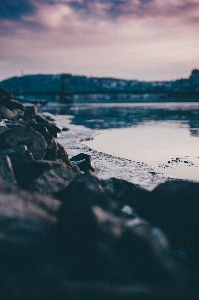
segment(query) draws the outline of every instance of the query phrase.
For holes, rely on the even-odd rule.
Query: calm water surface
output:
[[[163,103],[141,104],[102,104],[78,105],[67,107],[62,106],[61,111],[56,112],[62,114],[69,114],[73,115],[72,123],[97,130],[94,140],[90,141],[84,142],[89,147],[102,152],[120,157],[142,162],[149,164],[158,172],[165,173],[172,177],[186,179],[190,179],[199,181],[199,103]]]

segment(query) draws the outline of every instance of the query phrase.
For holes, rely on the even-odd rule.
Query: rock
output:
[[[8,128],[3,126],[0,126],[0,134],[5,131],[9,129]]]
[[[0,106],[0,117],[6,119],[12,119],[10,120],[14,119],[13,120],[18,118],[18,116],[16,112],[12,111],[7,108],[3,106]]]
[[[142,217],[149,221],[152,225],[159,228],[167,235],[172,247],[178,258],[186,267],[191,275],[192,289],[198,295],[199,277],[199,255],[198,257],[199,241],[198,237],[199,235],[199,183],[197,183],[180,180],[178,181],[169,181],[159,185],[151,193],[151,198],[147,205],[140,210],[139,213]]]
[[[55,125],[52,123],[51,123],[45,118],[39,115],[36,115],[35,117],[35,121],[42,124],[43,125],[44,125],[53,136],[53,137],[57,137],[57,133],[60,133],[61,132],[60,128],[59,128]]]
[[[17,183],[14,175],[11,162],[8,156],[4,156],[0,154],[0,179],[6,181],[10,183],[16,184]]]
[[[17,125],[12,128],[0,134],[0,149],[10,148],[15,147],[21,145],[26,145],[28,149],[33,155],[34,159],[40,159],[44,158],[47,146],[47,144],[43,136],[31,128],[29,128],[22,126]]]
[[[56,159],[57,159],[64,162],[65,163],[70,166],[71,166],[71,163],[68,157],[67,151],[66,150],[60,143],[56,142],[56,150],[55,155]]]
[[[38,114],[38,110],[36,106],[32,105],[28,105],[28,107],[27,105],[24,112],[24,116],[25,120],[29,121],[30,120],[34,118],[36,114],[37,115]]]
[[[175,260],[173,254],[170,250],[168,241],[166,237],[161,231],[154,228],[147,222],[134,213],[128,217],[116,206],[112,192],[112,188],[104,181],[99,179],[90,173],[80,175],[70,184],[66,190],[59,194],[60,199],[63,203],[60,209],[59,224],[58,222],[59,242],[60,246],[63,251],[62,266],[64,270],[66,278],[73,282],[90,282],[90,287],[92,291],[92,283],[101,282],[119,287],[125,285],[149,287],[159,287],[163,289],[169,299],[171,289],[173,294],[173,300],[178,294],[179,300],[182,293],[183,294],[186,275],[182,267]],[[116,299],[120,299],[119,295],[115,295]]]
[[[64,162],[69,166],[71,166],[71,163],[68,157],[68,156],[67,152],[63,146],[56,141],[55,140],[52,135],[44,125],[36,122],[30,122],[27,124],[33,128],[33,129],[42,134],[42,135],[45,139],[47,143],[47,147],[46,152],[44,159],[46,160],[55,161],[60,161]]]
[[[12,94],[8,91],[2,87],[0,87],[0,104],[2,100],[3,101],[9,101],[9,100],[14,98],[13,94]]]
[[[125,180],[115,178],[111,178],[105,181],[112,187],[112,196],[114,200],[118,207],[122,208],[127,205],[131,207],[131,208],[142,212],[148,205],[149,202],[151,198],[151,196],[150,192],[142,188],[138,185],[136,185]]]
[[[0,150],[0,155],[7,155],[10,159],[12,163],[12,165],[18,165],[23,162],[26,162],[34,160],[32,153],[29,151],[26,145],[22,145],[15,147],[11,148],[7,148],[2,150]]]
[[[19,162],[13,165],[13,167],[14,173],[18,183],[21,188],[30,189],[30,185],[33,180],[40,176],[45,172],[51,169],[55,169],[53,170],[60,169],[62,173],[63,172],[68,169],[65,163],[49,161],[41,160],[35,160],[33,161]]]
[[[0,118],[0,134],[5,131],[9,129],[8,128],[6,125],[5,120],[1,120]]]
[[[69,128],[65,127],[64,128],[63,126],[62,131],[69,131]]]
[[[19,110],[23,111],[25,110],[25,106],[23,104],[16,100],[12,99],[9,100],[9,101],[5,103],[5,105],[8,109],[13,110]]]
[[[85,172],[89,170],[93,171],[95,170],[91,165],[91,156],[83,153],[81,153],[77,155],[72,157],[70,160],[72,165],[74,166],[78,166],[79,167],[81,171]]]
[[[9,92],[3,88],[0,87],[0,105],[4,106],[9,109],[11,110],[16,109],[22,110],[22,112],[25,108],[25,106],[18,101],[16,100],[14,100],[14,96]]]
[[[40,133],[45,139],[48,144],[54,140],[52,134],[50,134],[46,127],[43,125],[36,122],[31,122],[33,121],[29,122],[28,121],[28,126],[29,126],[35,130],[36,131]]]
[[[76,178],[79,173],[79,169],[78,168],[74,171],[75,170],[68,166],[67,165],[66,169],[56,168],[46,171],[41,175],[31,182],[30,186],[30,190],[41,193],[42,194],[51,195],[55,195],[59,192],[67,188],[70,183]]]
[[[4,300],[19,299],[38,299],[41,297],[46,300],[50,299],[48,293],[51,284],[46,284],[45,278],[41,276],[44,270],[50,268],[50,251],[53,241],[48,237],[52,238],[52,234],[57,222],[57,214],[60,204],[58,201],[51,198],[32,193],[25,192],[20,190],[13,185],[0,180],[0,218],[1,222],[0,231],[0,275],[1,279],[0,284],[0,298]]]
[[[23,248],[25,246],[30,247],[39,242],[39,235],[41,240],[47,232],[47,226],[50,229],[51,224],[55,224],[57,220],[56,214],[60,205],[58,201],[44,196],[19,190],[15,185],[9,184],[4,181],[0,181],[0,208],[0,219],[5,221],[1,223],[0,232],[0,251],[2,250],[2,246],[6,245],[10,247],[12,245],[18,246]],[[13,255],[16,250],[18,249],[13,247],[12,251]],[[9,247],[7,250],[10,251]]]
[[[19,119],[15,120],[5,120],[6,125],[8,128],[12,128],[16,126],[23,126],[27,127],[28,123],[23,119]]]

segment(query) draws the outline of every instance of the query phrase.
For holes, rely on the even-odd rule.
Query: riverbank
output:
[[[146,189],[151,190],[159,184],[164,182],[170,178],[163,173],[155,171],[153,167],[148,165],[143,161],[138,162],[122,158],[96,151],[92,149],[88,146],[84,145],[84,142],[94,139],[97,133],[97,131],[87,128],[83,126],[71,124],[72,116],[62,115],[56,115],[52,117],[54,117],[58,126],[61,128],[67,128],[67,131],[61,131],[57,139],[67,150],[69,158],[82,152],[91,156],[92,160],[92,166],[94,167],[96,175],[103,179],[107,179],[113,177],[126,180],[132,183],[137,184]]]

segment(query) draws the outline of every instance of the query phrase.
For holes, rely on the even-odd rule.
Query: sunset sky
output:
[[[0,80],[23,74],[49,74],[70,73],[74,75],[83,75],[97,77],[112,77],[125,79],[152,80],[169,80],[189,77],[191,70],[195,68],[199,69],[199,0],[17,0],[0,0]]]

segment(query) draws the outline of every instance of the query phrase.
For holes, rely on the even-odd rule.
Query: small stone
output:
[[[63,130],[61,131],[69,131],[69,128],[65,127],[61,129]]]

